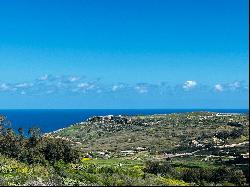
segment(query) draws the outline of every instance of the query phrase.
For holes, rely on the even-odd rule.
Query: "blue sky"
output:
[[[249,24],[249,4],[248,0],[125,0],[35,0],[1,0],[0,7],[0,108],[248,108],[249,76]]]

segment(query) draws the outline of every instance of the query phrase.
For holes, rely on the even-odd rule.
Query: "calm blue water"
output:
[[[24,128],[27,133],[28,128],[33,127],[31,126],[36,126],[41,128],[42,132],[48,132],[56,130],[60,128],[66,127],[72,124],[83,121],[92,116],[99,115],[126,115],[149,114],[164,114],[195,111],[209,111],[218,112],[241,113],[247,113],[250,111],[247,109],[215,109],[211,110],[201,109],[76,109],[72,110],[68,109],[62,110],[42,110],[0,110],[0,115],[5,115],[12,124],[12,128],[16,129],[20,127]]]

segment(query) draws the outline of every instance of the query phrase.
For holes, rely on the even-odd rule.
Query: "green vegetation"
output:
[[[128,185],[137,186],[148,185],[171,186],[215,186],[219,185],[226,186],[247,186],[249,182],[249,150],[248,146],[249,136],[249,124],[248,115],[237,115],[219,116],[215,113],[201,112],[194,113],[139,116],[114,116],[94,117],[85,122],[51,133],[41,135],[39,128],[30,128],[28,136],[24,136],[23,130],[18,128],[18,134],[8,127],[8,122],[4,117],[0,117],[0,185],[88,185],[123,186]]]

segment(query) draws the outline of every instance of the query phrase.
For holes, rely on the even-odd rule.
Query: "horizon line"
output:
[[[0,108],[0,110],[249,110],[249,108]]]

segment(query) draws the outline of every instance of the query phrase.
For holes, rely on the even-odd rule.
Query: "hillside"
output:
[[[247,153],[247,143],[249,140],[249,123],[247,115],[234,115],[236,114],[221,115],[216,113],[206,112],[194,112],[192,113],[159,115],[135,116],[107,116],[90,118],[88,121],[73,125],[69,127],[50,134],[55,137],[61,137],[66,138],[73,142],[76,146],[81,148],[85,152],[102,151],[106,151],[117,155],[118,154],[128,150],[149,152],[152,155],[157,155],[165,153],[170,153],[189,152],[192,150],[197,150],[203,148],[209,148],[213,147],[217,149],[223,149],[219,147],[225,145],[237,144],[245,142],[238,150],[241,153]]]
[[[127,185],[138,186],[146,185],[173,186],[187,186],[191,185],[206,186],[247,186],[249,182],[249,115],[210,113],[212,112],[190,112],[192,113],[152,115],[122,116],[94,116],[85,121],[57,131],[41,135],[39,133],[39,129],[30,129],[30,137],[23,136],[21,132],[17,135],[10,129],[2,129],[0,136],[0,185],[57,185],[66,185],[123,186]]]

